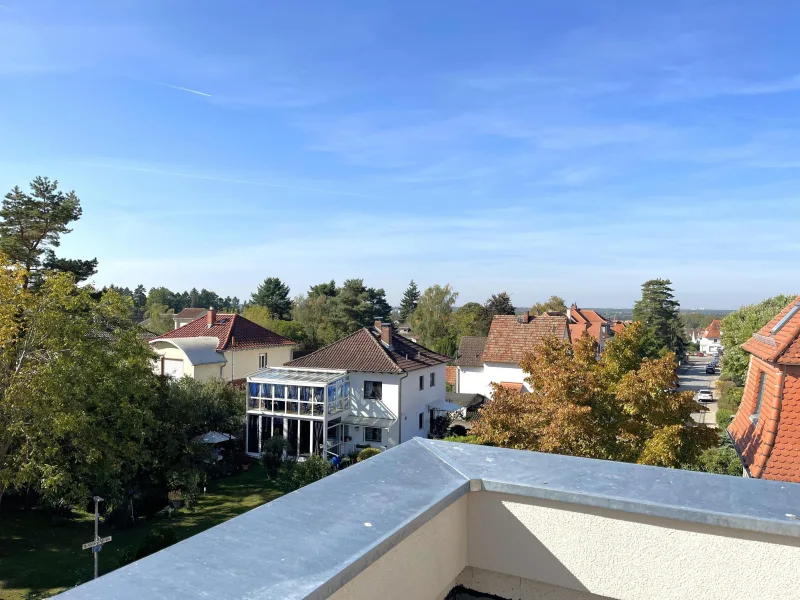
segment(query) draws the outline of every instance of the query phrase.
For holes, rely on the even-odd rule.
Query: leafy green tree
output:
[[[459,340],[465,336],[487,336],[491,325],[491,321],[484,306],[475,302],[469,302],[458,308],[451,316],[451,322],[456,339]]]
[[[487,314],[490,320],[497,315],[515,315],[515,308],[512,303],[509,295],[505,292],[500,292],[502,293],[492,295],[486,302],[484,306]]]
[[[289,287],[276,277],[269,277],[259,286],[256,292],[252,294],[251,303],[268,308],[273,317],[279,319],[287,320],[291,318],[292,307],[292,303],[289,295],[290,291]]]
[[[147,321],[145,328],[149,331],[158,335],[162,335],[174,329],[174,318],[175,311],[163,304],[149,303],[145,313]]]
[[[0,249],[10,261],[22,265],[26,274],[24,286],[28,286],[31,278],[36,278],[41,268],[72,273],[76,281],[84,280],[96,272],[97,260],[69,260],[56,258],[53,249],[59,246],[61,236],[70,232],[69,224],[79,219],[82,213],[79,199],[73,190],[65,194],[58,190],[58,182],[44,177],[37,177],[30,183],[31,193],[25,193],[17,186],[5,195],[0,213]],[[41,258],[44,254],[45,258],[44,265]]]
[[[743,467],[737,453],[731,446],[721,445],[720,446],[706,449],[700,456],[698,460],[697,470],[711,473],[741,477],[743,472]]]
[[[337,288],[334,280],[329,281],[331,282],[326,282],[312,286],[310,288],[308,294],[309,297],[319,296],[323,296],[329,298],[336,296],[337,292]]]
[[[633,319],[643,324],[643,338],[641,348],[644,356],[653,357],[662,356],[669,352],[674,353],[679,360],[685,356],[685,341],[682,321],[679,312],[680,304],[674,298],[670,280],[661,279],[652,279],[642,284],[642,297],[634,304]]]
[[[91,288],[77,288],[69,274],[43,274],[41,284],[34,292],[25,287],[29,276],[21,266],[12,266],[3,259],[0,269],[0,363],[0,498],[5,490],[36,490],[47,505],[60,506],[82,503],[92,491],[102,489],[112,499],[124,496],[124,482],[133,478],[148,458],[141,441],[153,423],[146,408],[153,396],[155,377],[152,372],[153,356],[129,318],[130,302],[112,290],[96,296]]]
[[[726,316],[722,321],[721,328],[725,350],[722,362],[722,374],[730,376],[736,385],[743,386],[746,378],[750,355],[741,347],[752,335],[763,327],[771,320],[797,296],[780,295],[764,300],[757,304],[747,305],[742,307]]]
[[[408,287],[405,291],[401,302],[399,320],[404,323],[408,322],[409,318],[416,308],[420,297],[420,293],[414,280],[412,279]]]
[[[456,336],[451,321],[452,310],[459,293],[453,291],[450,285],[441,286],[437,284],[427,288],[420,298],[417,308],[411,316],[411,325],[413,329],[419,336],[423,345],[444,355],[453,355],[457,347]]]
[[[535,315],[541,315],[547,312],[553,312],[566,313],[567,309],[565,302],[560,296],[552,295],[546,302],[534,304],[530,310],[530,314]]]
[[[295,298],[293,311],[294,321],[300,325],[303,329],[306,348],[313,350],[336,341],[337,332],[330,323],[329,314],[331,309],[329,305],[331,297],[320,295],[299,296]]]
[[[281,320],[273,319],[269,310],[262,306],[252,305],[245,308],[242,313],[243,317],[265,328],[278,334],[298,342],[304,349],[308,349],[309,344],[306,338],[306,330],[303,325],[293,320]]]

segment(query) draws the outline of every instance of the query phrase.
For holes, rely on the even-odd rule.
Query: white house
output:
[[[219,314],[211,308],[201,317],[149,341],[150,346],[157,352],[158,358],[155,368],[157,373],[177,377],[188,376],[198,380],[205,380],[214,377],[219,377],[227,381],[244,381],[247,375],[260,368],[283,365],[291,360],[296,342],[264,328],[236,314]]]
[[[530,351],[546,337],[553,336],[570,340],[570,331],[567,317],[563,315],[545,315],[533,317],[526,313],[519,316],[494,316],[488,337],[466,337],[462,338],[455,364],[457,368],[455,392],[462,393],[481,394],[490,399],[492,395],[492,382],[521,392],[528,387],[525,381],[526,376],[520,366],[523,356]]]
[[[721,320],[715,319],[702,334],[699,340],[699,347],[700,351],[709,354],[717,354],[723,347],[721,339],[722,338],[721,329]]]
[[[206,315],[208,310],[204,308],[185,308],[173,316],[174,328],[177,329],[192,322],[197,319]]]
[[[431,419],[438,410],[455,410],[461,408],[446,402],[445,365],[450,359],[409,340],[395,332],[390,324],[376,321],[374,327],[362,329],[322,349],[278,367],[263,368],[247,377],[247,453],[257,456],[265,440],[274,435],[282,435],[290,444],[290,453],[299,456],[314,453],[329,457],[346,455],[365,447],[389,448],[417,437],[428,437]]]

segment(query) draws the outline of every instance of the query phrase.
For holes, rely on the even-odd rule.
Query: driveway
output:
[[[715,387],[715,382],[719,378],[719,374],[705,374],[706,365],[711,361],[711,357],[704,357],[690,356],[685,364],[678,371],[680,385],[682,391],[690,390],[695,392],[702,389],[709,389],[713,391],[715,400],[712,403],[703,403],[709,410],[705,412],[692,413],[692,418],[699,423],[704,423],[716,428],[716,414],[718,402],[718,394]]]

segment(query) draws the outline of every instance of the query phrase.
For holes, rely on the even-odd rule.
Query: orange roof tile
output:
[[[721,339],[721,321],[718,319],[714,319],[709,325],[703,333],[703,337],[709,339]]]
[[[771,330],[783,320],[800,302],[800,295],[780,312],[766,325],[752,336],[742,347],[750,353],[764,360],[781,364],[800,364],[800,343],[797,342],[800,335],[800,310],[796,311],[780,329],[773,334]]]
[[[445,377],[446,383],[450,384],[451,386],[455,386],[457,382],[457,367],[454,365],[446,365],[446,373]]]
[[[524,383],[510,382],[500,382],[498,385],[502,387],[513,391],[522,392],[524,387]]]
[[[576,304],[572,304],[569,314],[570,320],[570,335],[573,342],[581,338],[583,335],[588,334],[600,344],[602,326],[609,322],[607,319],[595,311],[590,309],[579,309]]]
[[[547,337],[555,336],[560,339],[569,339],[569,331],[566,316],[552,316],[546,315],[530,318],[526,323],[524,317],[518,318],[512,315],[497,315],[493,319],[483,355],[483,362],[495,362],[519,364],[526,353],[532,350]]]
[[[219,342],[216,350],[227,350],[233,347],[237,349],[271,347],[296,344],[296,342],[269,330],[237,314],[218,313],[212,325],[208,327],[207,321],[208,315],[201,317],[177,329],[168,332],[151,341],[155,341],[159,339],[175,339],[199,337],[216,337]]]

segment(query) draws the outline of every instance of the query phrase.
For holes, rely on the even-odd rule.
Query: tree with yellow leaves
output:
[[[693,393],[677,391],[676,361],[673,353],[657,359],[640,359],[643,330],[639,323],[634,323],[608,342],[600,360],[596,359],[596,342],[589,336],[582,337],[572,345],[567,341],[555,338],[545,340],[523,359],[521,365],[527,375],[526,381],[533,391],[521,394],[495,385],[492,399],[481,411],[472,431],[481,442],[505,447],[670,467],[695,464],[703,450],[717,445],[716,431],[692,422],[691,413],[704,410],[694,399]]]

